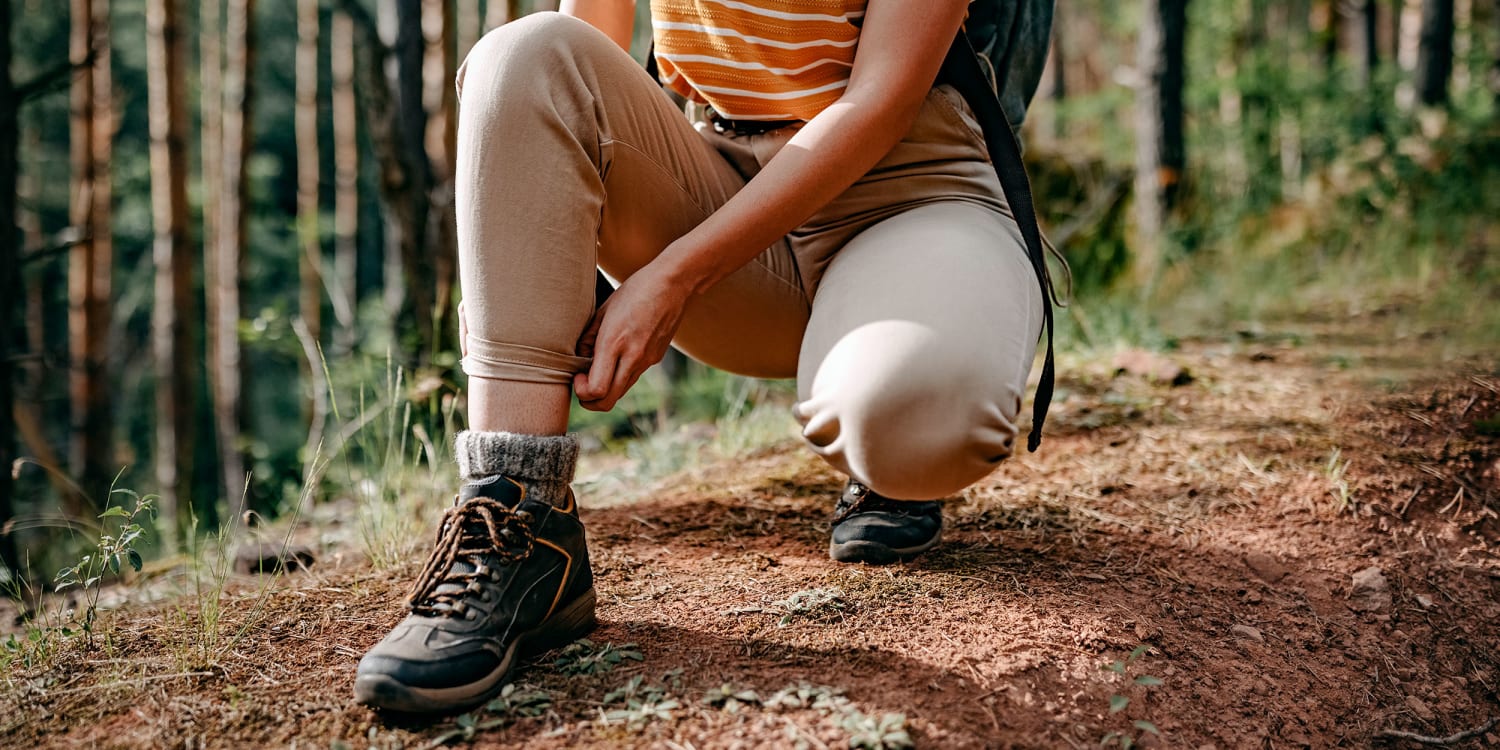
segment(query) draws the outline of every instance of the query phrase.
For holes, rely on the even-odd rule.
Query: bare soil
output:
[[[355,550],[323,556],[311,570],[274,579],[236,578],[224,597],[219,650],[200,660],[178,644],[199,622],[196,608],[172,601],[128,604],[105,614],[108,647],[69,641],[43,666],[11,665],[0,698],[0,744],[16,747],[418,747],[440,740],[479,747],[845,747],[863,741],[899,747],[902,729],[917,747],[1096,747],[1114,731],[1157,747],[1408,747],[1385,730],[1444,736],[1480,727],[1500,712],[1500,374],[1495,360],[1435,361],[1410,351],[1305,334],[1186,344],[1168,357],[1189,370],[1191,382],[1176,387],[1116,372],[1107,361],[1071,364],[1041,452],[1017,457],[948,505],[945,543],[915,563],[887,568],[839,566],[826,558],[827,517],[842,480],[792,443],[669,477],[622,505],[605,496],[583,498],[601,601],[594,646],[543,658],[518,674],[524,695],[546,694],[535,712],[502,704],[462,717],[386,717],[351,702],[351,681],[358,656],[402,616],[401,595],[420,562],[378,572]],[[1500,746],[1500,727],[1457,744]],[[638,677],[636,705],[614,692]]]

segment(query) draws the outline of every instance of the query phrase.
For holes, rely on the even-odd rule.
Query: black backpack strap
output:
[[[1032,266],[1042,290],[1046,351],[1042,373],[1033,402],[1033,423],[1027,449],[1033,452],[1039,447],[1044,422],[1053,396],[1055,380],[1054,335],[1054,292],[1047,264],[1047,257],[1036,215],[1032,191],[1024,166],[1019,142],[995,91],[991,88],[981,63],[966,34],[960,30],[942,65],[939,81],[952,85],[966,100],[982,128],[984,140],[1004,194],[1021,233]]]

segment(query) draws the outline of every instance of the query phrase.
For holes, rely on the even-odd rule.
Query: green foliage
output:
[[[445,745],[456,740],[469,741],[481,732],[504,727],[520,719],[541,716],[552,708],[553,698],[544,691],[521,687],[511,683],[503,687],[499,696],[487,703],[480,712],[464,713],[455,718],[455,728],[436,737],[424,747],[429,750]],[[482,718],[486,713],[490,718]]]
[[[1117,681],[1126,682],[1123,691],[1112,693],[1108,699],[1108,717],[1114,717],[1125,711],[1132,705],[1133,698],[1143,698],[1150,689],[1165,685],[1164,681],[1157,677],[1139,672],[1137,662],[1147,651],[1149,647],[1143,644],[1136,647],[1123,659],[1117,659],[1101,666],[1103,670],[1112,673]],[[1145,719],[1131,720],[1128,728],[1109,730],[1102,736],[1099,745],[1103,747],[1116,746],[1126,750],[1139,744],[1142,737],[1148,734],[1159,737],[1161,733],[1153,722]]]
[[[894,713],[881,714],[878,718],[867,716],[858,712],[849,712],[841,719],[841,726],[848,734],[849,748],[861,750],[907,750],[915,746],[906,728],[906,718],[904,714]]]
[[[602,713],[604,722],[624,724],[631,729],[638,729],[653,721],[671,721],[674,717],[673,711],[682,707],[681,701],[669,695],[666,689],[659,685],[644,684],[644,676],[637,675],[618,688],[605,695],[603,701],[604,705],[616,705],[620,707]]]
[[[644,661],[644,654],[638,650],[635,644],[624,644],[618,647],[613,644],[597,645],[587,639],[581,639],[565,647],[553,664],[561,674],[590,675],[609,673],[626,660]]]
[[[111,506],[98,516],[103,526],[94,550],[80,558],[76,564],[60,571],[55,578],[58,592],[73,587],[81,588],[84,604],[80,626],[85,638],[92,642],[101,584],[106,575],[119,575],[126,566],[139,573],[143,564],[142,556],[136,548],[146,531],[141,522],[155,513],[155,496],[141,496],[126,489],[112,489],[111,496],[117,494],[129,497],[134,502],[130,510],[120,506]]]

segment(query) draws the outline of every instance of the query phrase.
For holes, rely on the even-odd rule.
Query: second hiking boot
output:
[[[833,560],[843,562],[858,562],[881,565],[908,560],[935,546],[940,540],[943,523],[940,503],[933,501],[902,501],[889,499],[875,493],[866,486],[851,480],[837,504],[833,518],[829,552]]]
[[[463,485],[456,505],[445,513],[434,549],[409,598],[410,614],[359,662],[354,691],[359,703],[400,712],[450,712],[480,704],[499,692],[519,660],[580,638],[595,627],[595,597],[583,529],[570,491],[564,508],[527,498],[526,485],[501,475]]]

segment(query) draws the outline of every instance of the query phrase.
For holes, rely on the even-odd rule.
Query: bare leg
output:
[[[567,385],[510,381],[471,376],[469,383],[469,429],[490,432],[509,432],[529,435],[548,436],[563,435],[567,430],[571,392]]]

